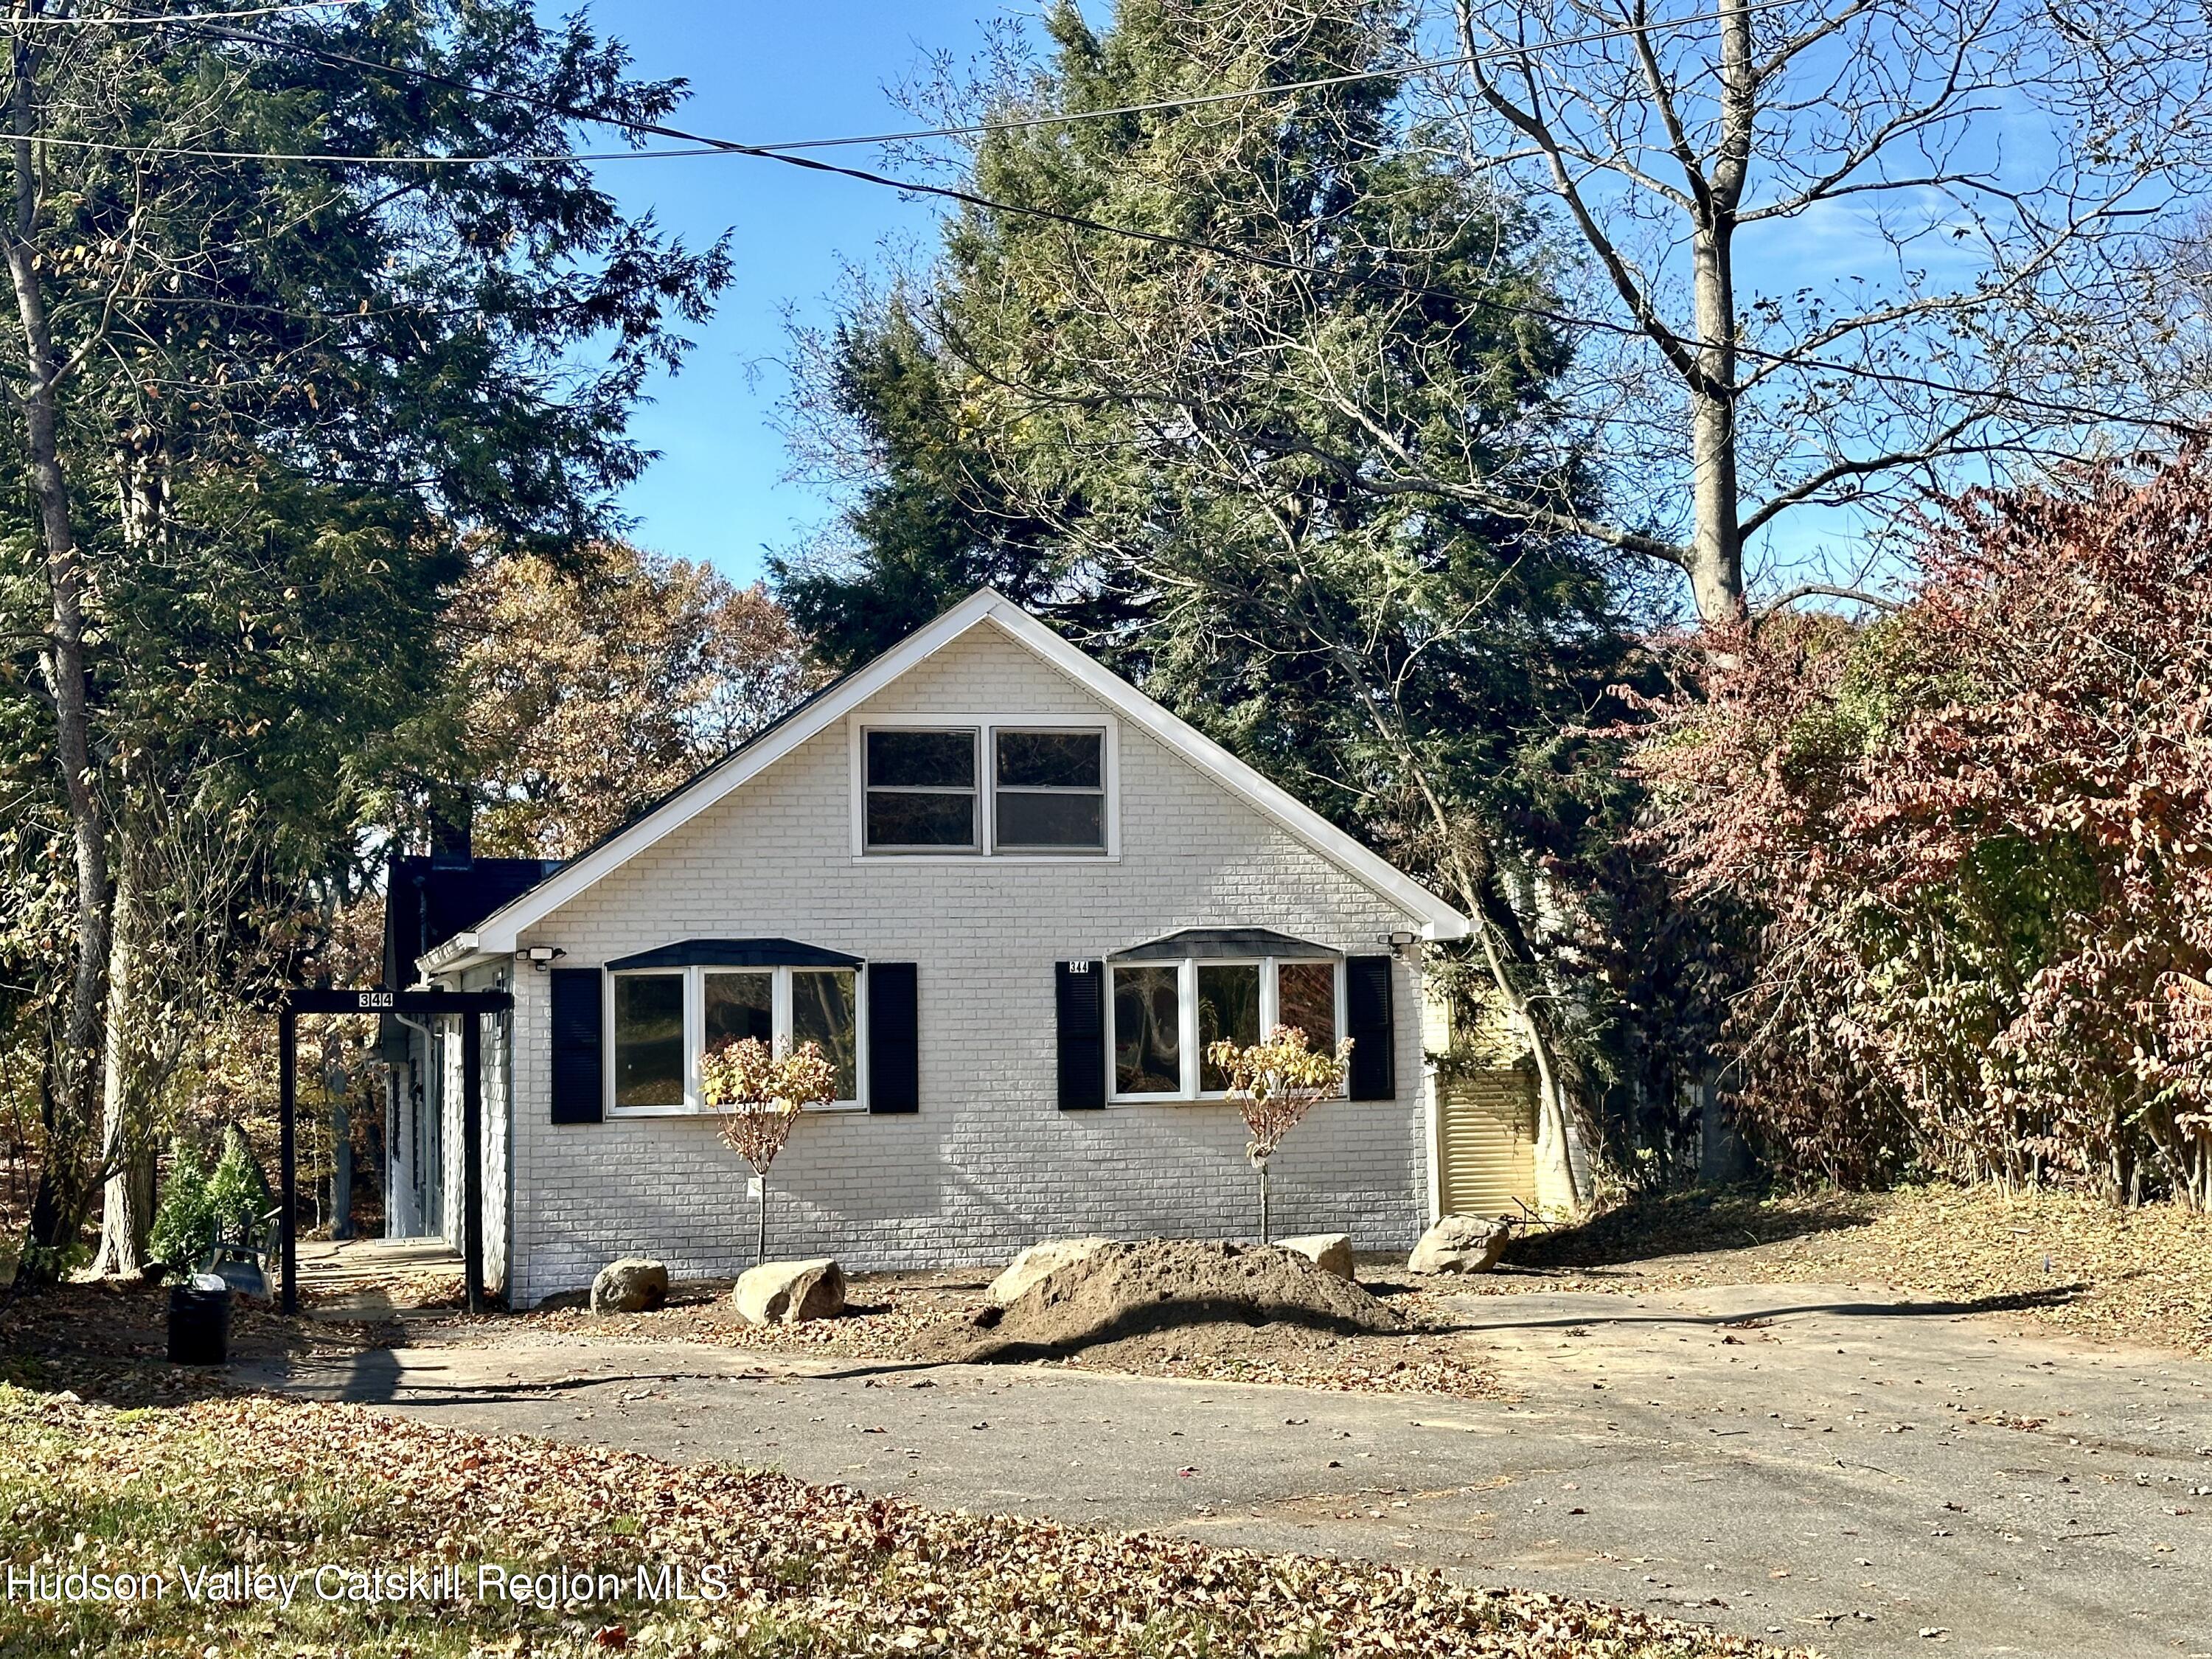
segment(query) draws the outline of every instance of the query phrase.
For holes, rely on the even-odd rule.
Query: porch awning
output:
[[[859,968],[863,961],[858,957],[782,938],[695,939],[677,942],[606,963],[609,971],[706,965],[733,967],[790,966]]]
[[[1109,961],[1133,962],[1199,958],[1255,959],[1265,957],[1336,958],[1341,951],[1265,928],[1196,928],[1184,930],[1111,953]]]

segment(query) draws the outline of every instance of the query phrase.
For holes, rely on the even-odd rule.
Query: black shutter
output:
[[[871,1114],[908,1114],[919,1110],[917,967],[912,963],[870,962],[866,968],[868,1006],[868,1109]]]
[[[1348,1066],[1347,1093],[1354,1101],[1395,1098],[1395,1042],[1392,1012],[1393,957],[1387,956],[1361,956],[1346,959],[1347,1033],[1353,1043]]]
[[[1103,1109],[1106,1103],[1106,1070],[1104,1003],[1105,964],[1096,960],[1056,963],[1058,1103],[1061,1109]]]
[[[602,972],[599,968],[556,969],[550,970],[551,1088],[550,1120],[555,1123],[591,1123],[602,1121],[605,1084],[602,1055]]]

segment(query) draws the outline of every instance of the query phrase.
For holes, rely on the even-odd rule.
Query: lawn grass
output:
[[[404,1656],[428,1659],[481,1654],[941,1655],[1510,1655],[1528,1659],[1705,1659],[1777,1651],[1641,1614],[1527,1593],[1459,1589],[1430,1571],[1221,1550],[1159,1534],[1121,1535],[1038,1522],[940,1512],[781,1476],[514,1437],[480,1437],[354,1408],[244,1396],[132,1412],[0,1386],[0,1498],[12,1571],[158,1573],[167,1593],[133,1602],[0,1600],[0,1652],[16,1659],[105,1654]],[[242,1567],[278,1574],[316,1572],[343,1589],[346,1573],[421,1573],[429,1597],[366,1602],[326,1599],[304,1583],[292,1601],[195,1602],[179,1575]],[[552,1606],[483,1593],[484,1565],[522,1574],[606,1574],[611,1589]],[[674,1565],[696,1595],[720,1583],[720,1599],[653,1601],[638,1582]],[[457,1570],[450,1586],[428,1578],[440,1566]]]

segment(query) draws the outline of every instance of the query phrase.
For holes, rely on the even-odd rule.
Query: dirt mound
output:
[[[1139,1338],[1168,1339],[1188,1351],[1237,1345],[1258,1326],[1288,1325],[1347,1335],[1399,1334],[1404,1328],[1398,1316],[1360,1286],[1326,1272],[1305,1256],[1284,1249],[1217,1242],[1178,1241],[1108,1244],[1041,1279],[1004,1309],[985,1309],[965,1333],[946,1332],[948,1348],[966,1338],[968,1359],[1064,1355]]]

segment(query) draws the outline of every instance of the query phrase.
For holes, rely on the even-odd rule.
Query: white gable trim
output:
[[[519,934],[580,895],[801,745],[847,717],[856,708],[980,623],[989,623],[1241,798],[1273,822],[1419,921],[1423,936],[1444,940],[1467,937],[1472,926],[1459,912],[994,590],[983,588],[892,647],[633,823],[565,866],[419,963],[428,972],[449,972],[462,963],[514,952]]]

